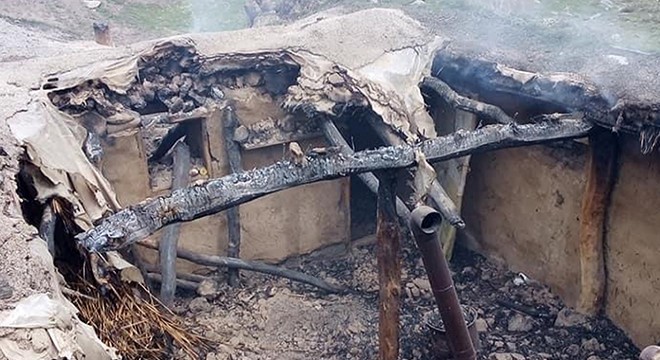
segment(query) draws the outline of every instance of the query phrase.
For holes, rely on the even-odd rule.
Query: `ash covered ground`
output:
[[[207,360],[224,359],[372,359],[378,356],[378,283],[374,243],[355,248],[352,255],[345,255],[340,247],[331,247],[306,256],[289,260],[285,266],[311,274],[349,289],[345,294],[323,294],[310,287],[285,280],[246,272],[241,273],[242,284],[238,289],[227,286],[223,274],[216,275],[217,291],[205,298],[183,293],[174,310],[186,317],[189,323],[218,344],[217,351],[206,356]],[[477,308],[479,315],[477,322],[481,345],[478,358],[493,360],[588,359],[635,360],[639,351],[625,335],[608,320],[602,317],[588,318],[571,311],[547,288],[529,279],[520,285],[520,276],[468,250],[459,247],[451,266],[461,303]],[[400,339],[400,359],[435,359],[431,334],[424,321],[426,315],[435,305],[418,250],[411,244],[404,244],[402,253],[401,314]]]

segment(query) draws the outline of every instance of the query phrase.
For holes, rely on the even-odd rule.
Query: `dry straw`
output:
[[[108,286],[109,290],[105,295],[101,294],[98,288],[88,281],[83,281],[76,286],[78,291],[86,296],[71,296],[71,301],[78,307],[82,319],[92,325],[101,339],[108,345],[117,349],[125,359],[156,359],[173,358],[172,345],[178,347],[191,359],[197,359],[211,349],[211,341],[193,332],[184,324],[182,320],[163,305],[143,285],[121,283]]]

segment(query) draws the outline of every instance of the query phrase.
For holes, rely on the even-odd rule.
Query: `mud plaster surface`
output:
[[[21,211],[14,178],[18,168],[18,161],[21,150],[13,140],[4,121],[0,121],[0,150],[0,260],[0,293],[4,294],[0,299],[0,310],[12,308],[15,301],[35,293],[48,292],[52,289],[50,283],[52,279],[42,259],[36,258],[30,248],[30,241],[43,241],[36,237],[36,229],[26,224],[23,219]],[[21,97],[20,93],[6,93],[0,84],[0,96],[15,97]],[[0,113],[7,111],[0,108]]]

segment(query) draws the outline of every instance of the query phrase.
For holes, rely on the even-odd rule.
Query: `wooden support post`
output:
[[[160,245],[160,260],[162,280],[160,293],[162,302],[166,305],[170,305],[174,298],[176,290],[176,271],[177,245],[179,236],[180,224],[175,223],[167,226],[164,230],[163,236]],[[173,153],[173,158],[172,191],[178,190],[187,186],[189,179],[189,173],[191,165],[191,157],[189,148],[184,142],[180,142],[175,145]]]
[[[396,177],[394,171],[387,171],[380,177],[378,195],[377,242],[377,252],[379,283],[379,360],[398,360],[399,346],[398,332],[399,324],[401,263],[400,258],[400,242],[401,230],[397,218],[395,200]]]
[[[236,128],[240,125],[233,108],[229,106],[224,109],[222,118],[224,129],[225,148],[231,173],[239,173],[243,171],[241,161],[241,156],[239,144],[234,140],[234,133]],[[240,218],[240,210],[238,205],[227,209],[228,248],[227,253],[229,257],[239,258],[240,252],[241,233]],[[239,281],[239,273],[237,268],[228,268],[228,283],[232,286],[237,286]]]
[[[94,22],[93,25],[94,34],[95,42],[101,45],[110,46],[114,45],[110,31],[110,27],[107,23],[103,22]]]
[[[609,131],[597,131],[590,136],[589,158],[587,165],[587,182],[582,201],[579,237],[580,245],[581,287],[578,308],[581,312],[594,315],[602,309],[606,282],[604,260],[604,233],[607,209],[609,205],[610,196],[614,183],[617,160],[617,137]]]

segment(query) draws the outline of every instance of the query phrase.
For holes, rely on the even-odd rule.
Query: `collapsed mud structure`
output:
[[[354,297],[342,269],[310,272],[273,264],[338,243],[360,260],[369,254],[378,267],[365,272],[378,279],[372,304],[380,310],[379,323],[357,322],[378,327],[379,354],[382,359],[397,359],[401,336],[407,339],[402,351],[412,357],[450,355],[475,359],[474,350],[458,348],[450,316],[439,293],[447,288],[448,270],[434,268],[442,259],[422,250],[430,284],[402,288],[401,280],[427,277],[421,265],[408,272],[400,259],[417,264],[421,257],[412,242],[408,219],[426,202],[439,212],[427,210],[412,229],[419,242],[438,232],[445,254],[451,258],[456,233],[465,244],[486,254],[502,256],[511,266],[553,286],[566,302],[591,315],[606,311],[641,346],[657,341],[657,318],[641,324],[656,302],[641,307],[620,303],[640,289],[620,283],[643,277],[657,280],[652,264],[627,262],[606,224],[617,219],[609,199],[615,183],[617,156],[639,158],[638,152],[652,153],[657,144],[657,109],[654,103],[616,99],[575,74],[526,72],[459,51],[396,10],[373,10],[347,15],[319,14],[289,26],[172,38],[125,48],[93,50],[74,59],[42,59],[11,69],[17,72],[7,85],[17,96],[2,100],[12,138],[4,149],[5,172],[17,181],[3,181],[3,191],[12,196],[2,217],[15,226],[2,247],[14,246],[31,237],[36,238],[7,256],[1,267],[10,281],[21,274],[46,273],[48,281],[11,292],[3,300],[2,329],[9,334],[0,344],[0,353],[8,357],[116,358],[111,346],[128,358],[187,356],[216,352],[225,339],[214,339],[166,309],[176,307],[175,289],[200,294],[202,303],[219,297],[218,278],[240,287],[245,270],[273,275],[309,285],[322,296]],[[426,289],[429,306],[435,293],[451,348],[416,355],[405,344],[418,344],[402,296]],[[534,174],[537,165],[552,174],[553,209],[520,197],[531,193],[545,199],[549,186]],[[615,358],[629,358],[636,350],[624,339],[616,338],[589,351],[616,353]],[[545,320],[571,316],[529,309],[524,298],[506,303],[517,312]],[[375,358],[373,349],[362,354],[336,347],[317,348],[324,358]],[[353,239],[371,232],[376,226],[376,256],[354,249]],[[521,212],[539,215],[529,224],[514,220]],[[25,312],[38,304],[44,316],[33,320]],[[499,169],[512,172],[522,165],[530,172],[514,178]],[[618,141],[630,148],[635,136],[641,148],[617,150]],[[474,269],[460,273],[459,279],[474,279]],[[532,233],[517,240],[513,227]],[[52,314],[66,314],[66,321],[52,321]],[[268,298],[278,299],[277,291],[267,288]],[[611,263],[620,264],[621,273],[613,272]],[[39,229],[40,240],[25,221]],[[510,332],[526,329],[508,324]],[[612,133],[626,133],[620,141]]]

